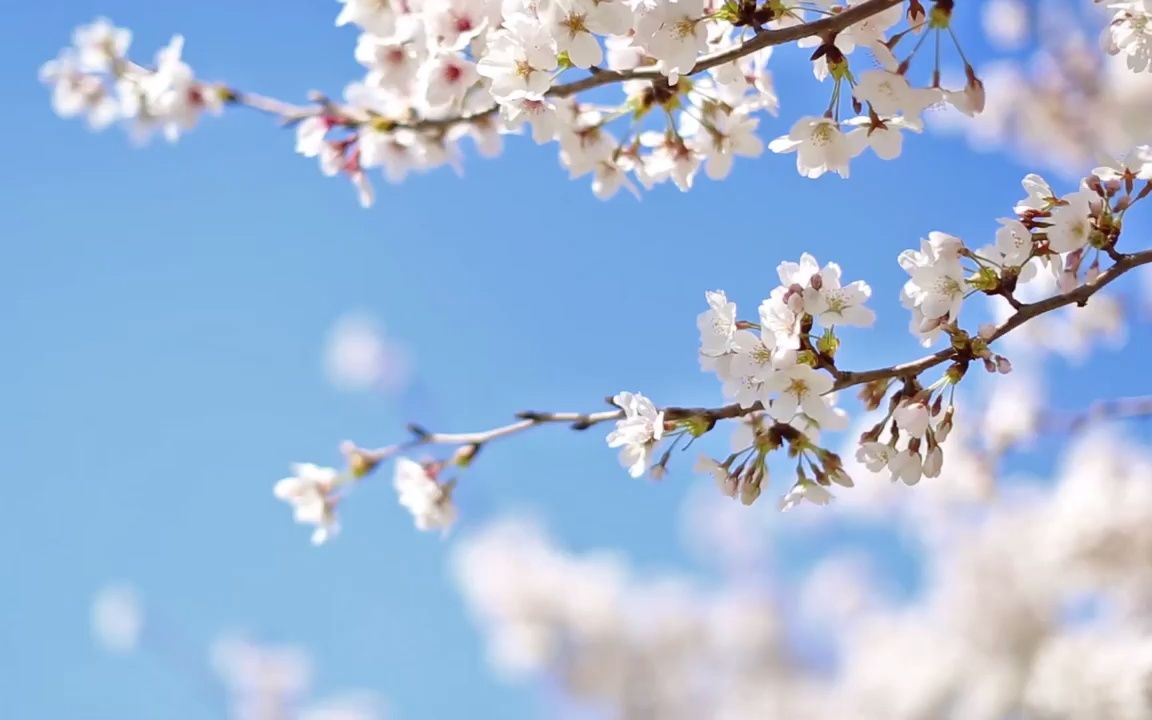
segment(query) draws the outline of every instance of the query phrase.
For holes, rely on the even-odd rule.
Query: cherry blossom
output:
[[[1108,6],[1116,10],[1112,20],[1104,34],[1104,47],[1112,54],[1124,54],[1128,67],[1135,72],[1143,72],[1152,68],[1152,6],[1145,0],[1130,0],[1122,2],[1113,2]]]
[[[457,511],[452,500],[453,483],[442,484],[436,479],[434,470],[430,466],[421,464],[407,458],[401,457],[396,460],[393,484],[398,496],[399,502],[412,514],[416,528],[423,531],[432,530],[448,531],[457,519]]]
[[[654,4],[638,17],[636,22],[634,42],[644,49],[648,55],[657,60],[657,68],[675,82],[679,75],[691,69],[695,63],[697,56],[707,48],[708,30],[704,17],[705,0],[666,0]]]
[[[769,149],[777,153],[795,152],[797,156],[797,169],[802,176],[816,178],[828,172],[835,172],[843,178],[849,177],[851,159],[860,154],[864,147],[861,136],[845,135],[840,129],[838,123],[829,118],[809,116],[797,120],[788,135],[779,137],[768,144]]]
[[[1055,252],[1064,253],[1070,252],[1083,248],[1088,242],[1092,229],[1091,216],[1091,204],[1096,197],[1095,193],[1085,189],[1062,197],[1060,204],[1052,209],[1050,216],[1051,224],[1046,230],[1050,248]]]
[[[781,500],[779,506],[781,511],[789,511],[804,502],[819,506],[829,505],[833,498],[832,494],[823,487],[816,483],[806,479],[797,482]]]
[[[340,473],[334,468],[322,467],[309,463],[299,463],[292,466],[293,475],[277,482],[273,490],[275,497],[292,505],[295,522],[317,526],[311,537],[312,542],[317,545],[325,543],[340,529],[336,515],[336,499],[335,492],[342,480]]]
[[[613,399],[613,403],[624,411],[624,417],[616,423],[616,428],[607,437],[608,447],[620,448],[620,461],[632,477],[640,477],[651,467],[654,449],[664,432],[664,422],[663,413],[658,411],[649,399],[637,393],[627,392],[619,392]]]

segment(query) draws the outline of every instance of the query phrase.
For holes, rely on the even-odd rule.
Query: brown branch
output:
[[[418,426],[409,426],[415,437],[411,441],[372,451],[362,451],[378,461],[410,448],[425,445],[481,446],[492,440],[517,434],[541,425],[567,423],[574,429],[581,430],[623,417],[623,410],[616,409],[592,413],[560,412],[521,412],[517,422],[484,431],[461,433],[443,433],[429,432]],[[1152,262],[1152,249],[1122,256],[1120,260],[1097,277],[1096,281],[1041,301],[1021,305],[1017,311],[995,329],[989,342],[999,339],[1037,316],[1070,305],[1084,306],[1089,298],[1130,270]],[[927,370],[963,356],[962,351],[950,347],[908,363],[862,371],[838,371],[833,391],[880,380],[913,378]],[[708,423],[745,416],[764,409],[760,402],[748,408],[733,404],[713,408],[667,407],[662,410],[667,421],[695,419]],[[1145,410],[1145,405],[1140,405],[1142,415],[1152,413],[1152,408]],[[1152,399],[1142,399],[1138,402],[1152,404]]]
[[[761,50],[815,36],[831,37],[852,25],[899,4],[905,0],[868,0],[833,15],[811,22],[761,32],[739,45],[701,57],[686,75],[694,75]],[[332,112],[351,124],[359,124],[371,121],[371,117],[356,114],[347,108],[333,105],[300,106],[257,94],[230,90],[231,102],[278,116],[289,122],[326,112]],[[554,86],[545,94],[550,97],[565,98],[593,88],[634,80],[657,80],[665,77],[652,66],[621,71],[601,70],[578,80]],[[420,119],[396,123],[391,127],[418,130],[442,129],[487,118],[498,112],[499,106],[494,105],[484,110],[469,114],[436,119]]]

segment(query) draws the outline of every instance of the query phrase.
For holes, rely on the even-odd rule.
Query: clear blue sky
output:
[[[540,693],[499,685],[484,668],[480,643],[447,576],[448,544],[414,531],[383,476],[361,489],[345,508],[345,532],[329,546],[315,550],[269,490],[291,461],[337,462],[336,443],[349,437],[370,445],[396,439],[408,418],[451,431],[499,424],[515,409],[597,409],[601,398],[623,388],[641,390],[661,403],[714,403],[720,388],[696,369],[694,320],[705,289],[721,287],[750,309],[776,284],[774,265],[807,249],[873,285],[879,332],[848,334],[844,358],[850,368],[897,361],[919,353],[896,297],[902,278],[894,256],[931,229],[944,229],[980,245],[1017,198],[1024,167],[998,156],[970,155],[957,138],[913,137],[896,163],[864,159],[853,166],[854,181],[800,179],[790,156],[738,162],[730,181],[603,203],[559,169],[555,149],[513,138],[498,162],[469,158],[464,180],[445,170],[380,189],[376,208],[362,212],[345,182],[324,178],[269,119],[240,111],[207,122],[173,146],[160,142],[139,151],[116,129],[97,135],[53,115],[36,69],[68,41],[73,26],[101,14],[135,30],[134,48],[149,55],[177,31],[187,36],[186,57],[200,76],[295,100],[313,88],[337,93],[355,72],[352,30],[332,28],[337,3],[299,0],[169,3],[134,0],[76,0],[66,3],[16,3],[4,12],[0,64],[6,70],[0,203],[4,225],[0,307],[6,350],[0,357],[0,431],[7,512],[0,529],[0,718],[218,718],[187,677],[142,658],[110,659],[91,646],[87,625],[90,594],[107,579],[127,578],[194,651],[220,630],[243,627],[262,639],[304,644],[318,660],[321,691],[367,686],[382,693],[402,718],[443,718],[475,713],[510,719],[540,716]],[[676,510],[691,484],[686,462],[661,486],[629,479],[596,431],[578,436],[556,428],[489,449],[459,490],[464,533],[504,507],[536,507],[563,540],[578,549],[618,544],[645,568],[683,568]],[[370,310],[415,351],[420,388],[403,404],[333,391],[322,376],[321,344],[331,323],[345,310]],[[825,102],[794,52],[777,58],[783,117],[761,125],[766,140]],[[1097,395],[1134,391],[1114,380],[1142,360],[1110,356],[1108,374],[1089,380],[1058,366],[1062,404],[1072,408]]]

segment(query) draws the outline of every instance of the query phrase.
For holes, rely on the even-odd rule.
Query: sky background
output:
[[[738,161],[729,182],[706,181],[686,195],[667,185],[642,197],[597,201],[584,180],[569,182],[551,147],[512,137],[499,161],[469,158],[462,180],[445,169],[390,187],[379,179],[377,207],[361,211],[347,182],[323,177],[270,118],[239,110],[205,122],[178,142],[136,149],[118,129],[94,136],[82,123],[55,118],[35,71],[68,42],[73,27],[102,14],[134,30],[133,53],[146,60],[177,31],[187,37],[185,56],[199,76],[295,101],[314,88],[335,94],[360,71],[352,59],[355,31],[332,27],[337,3],[300,0],[180,3],[74,0],[11,5],[0,30],[0,66],[6,67],[0,207],[4,221],[0,310],[8,349],[0,356],[0,431],[7,512],[0,529],[0,718],[55,718],[184,719],[221,717],[181,662],[199,666],[212,639],[227,629],[308,648],[318,665],[318,695],[355,687],[380,691],[398,717],[539,717],[547,692],[499,683],[486,668],[481,644],[449,576],[449,541],[416,532],[393,496],[388,471],[367,482],[343,508],[344,532],[330,545],[316,549],[270,489],[295,460],[337,465],[343,438],[374,446],[399,439],[407,419],[450,432],[495,426],[519,409],[601,410],[601,398],[622,389],[642,391],[661,404],[716,404],[719,384],[697,370],[695,321],[706,289],[721,288],[750,312],[776,283],[775,265],[807,250],[873,285],[877,330],[844,332],[843,366],[860,369],[920,355],[896,296],[904,277],[894,257],[932,229],[946,230],[982,246],[1021,194],[1018,180],[1031,167],[1000,155],[972,155],[958,137],[912,137],[899,161],[857,160],[851,181],[802,179],[788,155]],[[685,455],[662,485],[627,477],[598,429],[581,435],[550,428],[488,448],[458,490],[462,536],[506,509],[531,508],[574,550],[618,546],[645,570],[699,570],[680,543],[680,505],[694,486]],[[339,316],[370,312],[412,351],[416,384],[402,397],[337,392],[324,378],[322,343]],[[88,605],[97,588],[119,578],[137,585],[174,658],[108,657],[89,638]],[[1051,369],[1061,407],[1076,408],[1096,397],[1148,391],[1129,382],[1152,343],[1140,335],[1132,353],[1104,355],[1107,371],[1090,377],[1061,360]],[[760,125],[765,141],[786,131],[793,118],[822,110],[826,94],[794,51],[774,59],[783,112]],[[975,20],[961,19],[961,37],[974,38]],[[799,515],[774,515],[771,522],[787,527]],[[770,503],[786,489],[782,482],[764,495]]]

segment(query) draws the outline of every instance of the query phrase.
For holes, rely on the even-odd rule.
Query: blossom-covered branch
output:
[[[899,264],[909,276],[900,300],[911,313],[910,330],[928,347],[946,337],[946,347],[911,362],[861,371],[841,369],[836,360],[842,341],[837,328],[872,326],[876,315],[867,305],[872,288],[862,281],[843,283],[839,264],[820,265],[812,255],[778,265],[779,284],[759,306],[757,320],[738,319],[737,306],[722,290],[705,293],[709,308],[698,317],[700,368],[716,374],[728,403],[714,407],[660,407],[639,392],[620,392],[608,400],[616,409],[593,412],[520,412],[516,422],[483,431],[445,434],[412,424],[408,441],[374,450],[346,444],[347,471],[304,465],[277,486],[277,495],[296,506],[298,519],[318,525],[316,540],[324,540],[335,526],[335,508],[345,488],[396,456],[396,489],[421,528],[446,528],[455,521],[453,472],[469,467],[487,443],[547,424],[567,424],[579,430],[614,421],[606,444],[619,450],[621,463],[633,477],[664,474],[676,448],[713,431],[721,421],[738,420],[726,458],[700,457],[693,469],[714,477],[724,493],[751,505],[768,481],[768,457],[782,448],[795,463],[796,480],[780,504],[785,510],[802,501],[825,504],[831,500],[829,485],[854,486],[841,458],[821,441],[821,432],[845,430],[848,414],[837,405],[836,392],[858,386],[865,410],[886,410],[879,421],[861,435],[856,458],[874,472],[885,470],[909,486],[940,474],[944,461],[943,444],[955,424],[955,390],[975,363],[994,375],[1011,372],[1010,359],[993,351],[991,345],[1028,322],[1060,308],[1086,305],[1090,298],[1136,267],[1152,263],[1152,248],[1123,253],[1120,244],[1125,215],[1152,192],[1152,150],[1142,146],[1124,163],[1096,168],[1077,191],[1060,196],[1038,175],[1027,175],[1022,184],[1029,195],[1015,205],[1015,218],[1001,218],[994,244],[974,249],[955,236],[933,231],[918,249],[900,253]],[[975,294],[1005,300],[1013,310],[1000,323],[986,323],[973,333],[960,325],[963,302]],[[448,456],[417,463],[399,454],[430,445],[455,448]],[[1025,303],[1020,292],[1042,290],[1046,280],[1054,288],[1047,296]],[[939,378],[921,383],[925,372],[946,365]]]
[[[130,33],[102,19],[76,31],[73,46],[42,68],[42,79],[53,86],[55,108],[63,116],[85,115],[95,129],[122,119],[143,139],[159,128],[170,140],[192,127],[203,112],[218,113],[226,105],[246,106],[275,115],[296,127],[297,152],[318,159],[323,173],[350,177],[366,206],[375,196],[365,170],[380,168],[390,182],[440,165],[461,166],[459,140],[470,136],[483,156],[500,154],[502,136],[528,126],[536,143],[556,142],[572,178],[591,175],[594,192],[602,198],[670,181],[687,191],[701,168],[714,181],[728,176],[735,156],[759,156],[766,146],[756,135],[761,110],[776,114],[779,104],[766,63],[773,47],[790,43],[814,49],[811,58],[815,78],[832,82],[824,113],[805,115],[767,148],[778,153],[797,152],[797,170],[810,178],[832,171],[847,177],[849,161],[869,149],[888,160],[902,152],[901,132],[921,132],[923,111],[947,103],[970,115],[983,108],[983,87],[951,28],[955,0],[935,0],[927,10],[919,0],[516,0],[427,0],[401,3],[390,0],[346,0],[336,24],[355,24],[363,30],[354,55],[369,71],[363,80],[349,85],[339,103],[317,93],[311,105],[299,105],[197,79],[183,59],[183,39],[177,36],[150,68],[127,58]],[[941,44],[954,47],[967,81],[962,89],[943,88]],[[910,71],[930,35],[936,48],[924,88],[910,85]],[[611,85],[621,85],[625,96],[617,103],[576,99],[579,93]],[[882,67],[854,73],[848,56],[859,48],[868,51]],[[898,58],[902,40],[916,36],[914,47]],[[573,70],[587,73],[576,80],[559,81]],[[608,128],[623,127],[620,138]],[[892,30],[906,18],[906,29]]]

